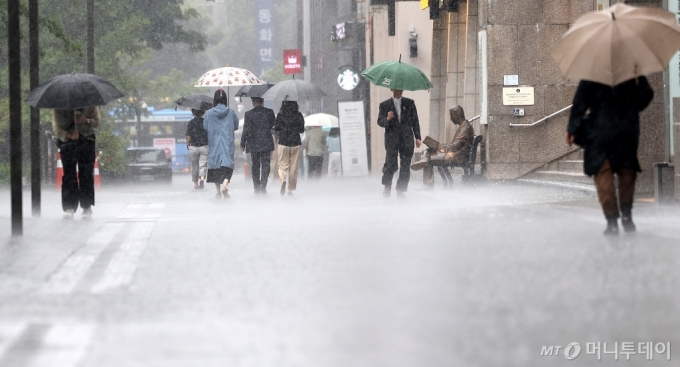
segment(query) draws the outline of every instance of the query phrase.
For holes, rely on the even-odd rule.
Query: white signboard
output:
[[[176,138],[153,138],[153,147],[162,149],[165,152],[166,158],[173,158],[173,161],[176,154]]]
[[[519,82],[518,75],[504,75],[504,85],[509,86],[515,86],[519,85]]]
[[[350,101],[348,102],[338,102],[341,147],[342,167],[343,176],[348,177],[368,176],[368,161],[366,141],[366,125],[363,101]]]

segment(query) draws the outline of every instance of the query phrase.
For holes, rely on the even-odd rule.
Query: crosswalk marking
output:
[[[83,358],[92,339],[94,329],[94,325],[71,324],[57,325],[42,323],[26,323],[0,324],[0,366],[7,367],[75,367]]]
[[[92,289],[92,293],[101,293],[109,289],[122,286],[127,284],[131,281],[138,264],[141,255],[146,247],[149,238],[155,226],[154,222],[137,222],[129,233],[119,250],[109,264],[102,279]]]
[[[25,324],[15,323],[17,324],[4,325],[0,326],[0,360],[2,360],[5,355],[7,351],[12,345],[17,338],[22,334],[26,326]]]
[[[30,366],[33,367],[75,367],[82,359],[85,355],[93,336],[94,326],[90,325],[54,325],[46,334],[43,338],[42,347],[35,356]]]
[[[157,219],[161,217],[161,211],[165,208],[165,203],[156,203],[140,204],[132,203],[127,205],[125,211],[116,217],[117,221],[113,221],[108,223],[88,240],[84,247],[68,258],[40,289],[40,293],[47,294],[67,294],[73,292],[103,252],[114,240],[124,227],[132,225],[132,228],[108,265],[101,280],[90,290],[94,293],[101,293],[111,288],[125,285],[130,282],[138,265],[139,259],[146,246]]]
[[[113,240],[116,235],[123,227],[125,223],[107,223],[102,229],[91,237],[87,242],[81,253],[76,254],[68,258],[58,271],[51,276],[41,289],[41,293],[58,294],[64,294],[72,292],[79,282],[84,276],[106,246]]]

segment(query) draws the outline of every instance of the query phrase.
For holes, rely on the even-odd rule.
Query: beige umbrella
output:
[[[328,114],[320,113],[310,115],[305,118],[305,122],[304,126],[307,127],[315,126],[328,127],[339,127],[339,122],[338,117]]]
[[[565,34],[550,54],[557,62],[564,76],[571,79],[581,79],[593,81],[612,86],[636,77],[664,70],[672,57],[680,48],[680,27],[672,13],[658,8],[646,7],[634,7],[621,4],[617,4],[603,11],[588,13],[578,18],[569,31]]]

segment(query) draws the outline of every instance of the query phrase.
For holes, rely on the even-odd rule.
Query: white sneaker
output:
[[[91,208],[88,208],[83,210],[82,217],[84,219],[89,219],[91,218],[93,213]]]
[[[63,218],[66,219],[73,219],[74,214],[74,210],[73,209],[69,209],[65,211],[64,212]]]

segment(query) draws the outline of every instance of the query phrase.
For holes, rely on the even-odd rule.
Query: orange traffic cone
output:
[[[62,186],[63,176],[64,176],[63,165],[61,159],[60,150],[58,150],[57,153],[57,161],[56,176],[55,180],[56,188],[57,190],[61,190]]]
[[[99,172],[99,169],[98,158],[95,158],[94,167],[94,185],[96,189],[101,189],[101,180]]]

